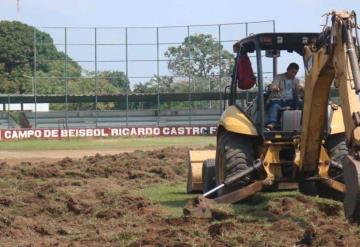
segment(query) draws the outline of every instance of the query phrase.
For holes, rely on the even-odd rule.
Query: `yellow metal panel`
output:
[[[327,50],[323,47],[315,53],[313,53],[310,47],[305,46],[304,49],[305,53],[304,58],[306,65],[312,64],[311,68],[305,75],[304,109],[303,112],[300,155],[300,170],[307,172],[310,171],[315,171],[317,168],[321,146],[322,137],[327,109],[328,98],[331,84],[334,78],[334,71],[329,62],[330,58],[327,53]]]
[[[189,153],[189,160],[188,175],[188,179],[187,190],[189,193],[192,192],[201,192],[202,190],[202,166],[204,161],[208,159],[215,159],[215,155],[216,151],[214,150],[190,150]]]
[[[263,162],[264,160],[264,168],[267,174],[267,178],[271,180],[282,177],[282,174],[281,165],[276,165],[281,163],[279,153],[282,148],[284,148],[284,146],[278,145],[271,145],[273,144],[269,145],[264,155]]]
[[[223,126],[226,130],[236,133],[250,135],[257,136],[258,134],[256,129],[254,125],[245,114],[240,111],[236,106],[229,106],[223,113],[220,119],[219,125]]]
[[[343,39],[344,23],[340,18],[350,18],[349,13],[343,12],[335,12],[337,18],[334,18],[335,22],[332,27],[332,34],[334,34],[336,42],[335,43],[335,47],[333,49],[333,56],[332,60],[335,71],[335,81],[336,85],[339,89],[340,103],[342,110],[344,121],[345,129],[345,133],[348,141],[354,144],[358,145],[360,142],[360,136],[353,132],[356,127],[355,123],[352,118],[353,114],[360,111],[360,106],[359,97],[356,93],[354,87],[354,83],[353,72],[351,68],[348,52],[349,47],[347,47]]]
[[[333,112],[332,117],[330,120],[330,134],[334,134],[343,133],[345,132],[345,128],[343,120],[343,116],[341,107],[337,107],[337,109],[334,109]]]
[[[321,148],[319,158],[318,168],[318,172],[321,177],[325,177],[327,178],[329,177],[328,170],[329,172],[330,159],[324,147],[322,145]]]
[[[214,150],[190,150],[189,152],[190,162],[193,163],[199,163],[200,161],[201,165],[206,159],[215,159],[215,155],[216,151]]]
[[[332,179],[327,179],[323,181],[322,182],[326,184],[332,188],[340,192],[345,193],[346,191],[346,189],[345,184],[342,183]]]

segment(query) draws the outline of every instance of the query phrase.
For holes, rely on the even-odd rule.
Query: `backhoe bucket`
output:
[[[188,180],[187,178],[187,191],[188,193],[201,192],[203,191],[202,170],[202,166],[204,161],[208,159],[215,159],[215,150],[190,150],[189,153]]]

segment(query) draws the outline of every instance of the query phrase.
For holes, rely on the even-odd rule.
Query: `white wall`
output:
[[[36,106],[36,111],[39,112],[49,112],[49,103],[37,103]],[[10,105],[10,110],[19,111],[21,110],[21,104],[5,104],[5,108],[6,112],[9,108]],[[35,104],[28,103],[24,103],[26,104],[23,104],[23,110],[26,111],[31,111],[35,112]],[[0,111],[4,111],[4,104],[1,104],[0,107]]]

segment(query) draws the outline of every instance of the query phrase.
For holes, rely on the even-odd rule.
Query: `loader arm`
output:
[[[357,115],[360,111],[359,97],[356,92],[356,84],[359,83],[359,69],[356,58],[356,64],[351,64],[350,57],[350,51],[352,56],[356,55],[351,33],[352,27],[352,15],[347,12],[331,12],[332,20],[331,30],[324,31],[323,36],[326,37],[320,47],[308,46],[304,47],[305,78],[304,99],[304,105],[300,153],[300,170],[305,177],[317,174],[317,170],[322,140],[330,88],[333,81],[335,80],[335,86],[339,89],[340,103],[342,107],[344,124],[347,140],[350,145],[353,155],[356,155],[360,146],[360,128],[353,117]]]

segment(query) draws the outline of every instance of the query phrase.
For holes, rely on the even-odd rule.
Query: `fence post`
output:
[[[8,93],[8,129],[10,129],[10,96]]]
[[[68,127],[68,83],[67,66],[67,56],[68,58],[67,51],[67,28],[66,26],[64,30],[65,34],[65,62],[64,66],[65,84],[65,125],[67,129]]]
[[[97,29],[95,26],[94,31],[94,48],[95,68],[95,123],[96,129],[98,126],[98,114],[97,109],[98,111],[98,76],[97,59]]]
[[[34,28],[33,39],[33,48],[34,52],[33,71],[33,77],[32,77],[34,89],[34,93],[35,109],[35,117],[34,121],[35,125],[35,130],[37,127],[37,89],[36,85],[37,79],[36,80],[37,72],[37,41],[36,32],[36,28]]]
[[[128,29],[129,28],[125,27],[125,65],[127,81],[128,84],[126,88],[126,126],[128,126],[128,120],[129,102],[129,92],[130,82],[128,74]]]
[[[222,49],[221,45],[222,47],[221,41],[222,43],[221,38],[221,24],[219,24],[218,28],[218,32],[219,48],[219,90],[221,90],[222,86]],[[220,110],[222,108],[220,103]],[[220,97],[220,101],[221,103],[221,95]]]
[[[157,126],[161,125],[160,124],[160,80],[161,82],[160,78],[159,63],[159,27],[156,27],[157,46]]]
[[[187,30],[188,44],[187,43],[188,49],[188,67],[189,65],[188,72],[188,78],[189,92],[188,96],[189,106],[189,126],[191,126],[192,122],[192,103],[191,86],[191,51],[189,47],[190,43],[190,26],[187,26]]]
[[[33,78],[34,89],[34,93],[35,109],[35,113],[34,118],[35,116],[34,123],[35,130],[37,127],[37,87],[35,78]]]

